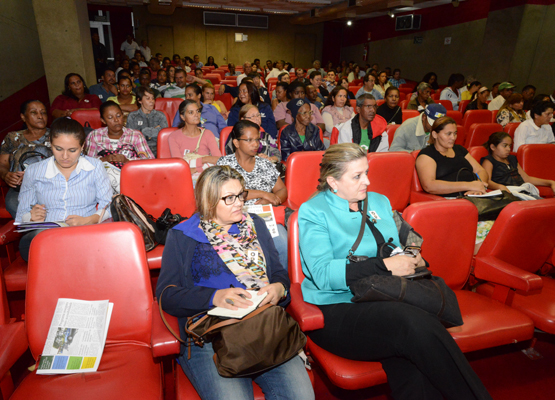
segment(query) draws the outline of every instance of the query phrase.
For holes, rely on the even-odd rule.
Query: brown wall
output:
[[[133,10],[137,28],[136,36],[138,41],[146,37],[154,55],[157,51],[171,58],[174,52],[181,56],[198,54],[204,63],[209,55],[215,58],[216,64],[221,65],[230,62],[240,65],[246,61],[251,61],[255,58],[261,58],[263,65],[266,59],[283,59],[297,65],[309,68],[314,58],[321,58],[323,38],[323,24],[305,26],[291,25],[287,16],[269,16],[269,29],[256,29],[204,26],[203,21],[203,11],[190,8],[177,8],[174,14],[170,16],[163,16],[150,14],[146,6],[135,6]],[[248,35],[248,41],[235,43],[235,33],[242,33]]]

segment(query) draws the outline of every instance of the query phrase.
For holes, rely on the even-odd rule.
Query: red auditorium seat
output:
[[[217,91],[216,91],[214,99],[215,101],[218,100],[222,102],[225,106],[228,111],[230,110],[233,104],[233,99],[230,93],[224,93],[223,95],[219,95]]]
[[[367,190],[385,195],[389,199],[392,209],[402,212],[408,204],[410,199],[415,160],[413,156],[406,152],[402,152],[378,153],[374,152],[367,155],[368,163],[368,177],[370,184]]]
[[[114,305],[106,343],[98,371],[93,373],[46,376],[30,372],[12,395],[12,400],[23,400],[38,398],[46,400],[73,397],[85,400],[133,398],[163,400],[162,370],[158,357],[179,351],[178,343],[162,330],[160,319],[156,317],[156,306],[150,284],[144,244],[140,229],[129,223],[119,222],[66,228],[42,232],[32,242],[30,252],[29,275],[25,308],[25,326],[32,355],[36,360],[42,352],[58,298],[69,298],[89,300],[109,299]],[[64,257],[64,262],[60,263],[60,257]]]
[[[457,125],[461,125],[463,120],[463,119],[462,115],[460,111],[452,110],[447,109],[446,116],[453,118],[456,121]]]
[[[337,128],[335,126],[332,130],[330,138],[330,146],[338,143],[338,138],[339,132]]]
[[[411,93],[414,89],[415,85],[415,83],[408,83],[408,82],[404,84],[400,84],[399,87],[400,91],[402,89],[410,89]]]
[[[388,125],[386,130],[388,137],[389,146],[391,147],[392,141],[393,141],[396,130],[401,126],[396,124],[395,124],[392,124]]]
[[[447,111],[453,111],[453,103],[449,100],[437,100],[435,102],[444,106]]]
[[[421,114],[416,110],[402,110],[402,112],[403,122],[410,118],[413,118],[418,116]]]
[[[350,106],[354,109],[355,113],[357,113],[356,108],[356,99],[350,99],[349,102],[350,102]]]
[[[463,123],[466,132],[469,132],[471,125],[477,123],[491,123],[492,115],[491,111],[487,110],[469,110],[464,114]]]
[[[155,101],[155,110],[165,111],[168,115],[172,121],[178,111],[180,104],[185,100],[180,98],[157,98]],[[169,125],[171,126],[171,121]]]
[[[220,76],[220,80],[223,80],[225,76],[226,71],[222,69],[214,69],[214,70],[210,72],[214,74],[219,74]]]
[[[401,93],[401,98],[405,97],[405,100],[410,101],[412,98],[412,92],[408,93],[406,93],[406,95],[403,93]]]
[[[510,123],[506,125],[503,130],[510,135],[512,140],[514,141],[514,137],[516,129],[517,129],[520,124],[521,123]]]
[[[555,146],[552,144],[527,144],[519,147],[517,155],[518,161],[523,170],[530,176],[551,180],[555,180]],[[538,186],[541,197],[554,197],[553,191],[548,187],[542,186]]]
[[[462,125],[457,124],[457,138],[455,142],[457,144],[464,146],[465,141],[466,137],[466,132],[464,126]]]
[[[213,85],[218,84],[222,81],[221,75],[217,73],[208,73],[204,75],[204,79],[209,80],[211,81]]]
[[[71,118],[79,122],[84,127],[88,125],[93,129],[100,129],[103,125],[101,119],[99,110],[76,110],[71,114]]]
[[[409,102],[411,100],[403,100],[398,103],[398,104],[401,108],[402,110],[406,110]]]
[[[469,100],[461,100],[463,101],[459,102],[459,111],[464,115],[466,108],[471,101]]]
[[[468,352],[527,340],[532,338],[534,331],[532,320],[522,313],[485,296],[463,289],[469,277],[474,249],[478,216],[476,207],[468,201],[462,199],[439,202],[424,202],[411,205],[404,210],[403,217],[424,239],[422,247],[422,255],[429,263],[434,274],[443,278],[448,286],[456,292],[464,322],[462,326],[450,328],[449,331],[463,352]],[[456,240],[453,236],[453,227],[456,227]]]
[[[230,77],[225,77],[229,79],[224,79],[225,80],[221,81],[221,84],[224,84],[228,86],[237,87],[237,80],[235,79],[230,79],[228,78]]]
[[[413,177],[411,187],[410,204],[425,201],[441,201],[446,200],[441,196],[430,194],[424,191],[420,182],[416,167],[415,167],[413,171]],[[415,161],[420,151],[413,151],[411,154],[414,157]]]
[[[490,282],[477,287],[478,292],[485,294],[526,314],[533,320],[536,327],[551,334],[555,333],[555,281],[550,277],[541,277],[535,274],[545,262],[553,263],[555,259],[553,251],[555,246],[555,199],[514,202],[503,209],[475,257],[475,267],[474,271],[476,278]]]
[[[376,104],[378,107],[385,103],[385,100],[378,100],[377,99]]]
[[[349,360],[335,355],[316,345],[308,336],[306,348],[308,352],[334,385],[347,390],[357,390],[385,383],[387,379],[380,362],[366,362]],[[323,316],[319,308],[314,305],[304,302],[301,288],[301,284],[304,279],[300,258],[299,246],[298,212],[294,212],[289,219],[288,240],[288,270],[291,283],[291,302],[287,310],[299,324],[303,332],[319,329],[324,326]]]
[[[287,190],[288,196],[284,205],[294,210],[298,210],[302,203],[308,200],[315,191],[318,185],[318,180],[320,176],[320,164],[325,151],[310,151],[306,152],[293,152],[287,160],[286,176],[285,183]]]
[[[435,93],[434,93],[431,95],[433,100],[436,102],[438,102],[440,100],[441,90],[439,90]]]
[[[349,83],[349,91],[356,95],[356,93],[364,86],[361,84],[354,85],[351,83]]]
[[[171,158],[171,154],[170,152],[168,138],[171,133],[178,128],[170,127],[169,128],[165,128],[160,131],[158,135],[157,142],[157,158]]]
[[[168,114],[165,110],[157,110],[161,112],[165,115],[168,125],[168,127],[171,127],[173,121],[172,120]]]
[[[486,148],[482,146],[473,146],[468,149],[470,155],[479,163],[483,157],[485,157],[489,154]]]
[[[499,132],[503,131],[503,127],[499,124],[495,123],[476,123],[471,125],[469,130],[466,136],[465,144],[464,146],[468,149],[474,146],[479,146],[484,144],[492,133]]]
[[[220,133],[219,143],[220,149],[222,155],[226,155],[225,148],[225,146],[227,142],[227,140],[233,129],[233,126],[230,126],[223,128],[221,132]]]
[[[128,162],[122,169],[120,189],[121,193],[131,198],[144,209],[146,213],[156,218],[160,217],[166,208],[170,208],[173,214],[177,213],[184,217],[189,217],[194,213],[196,206],[191,173],[188,163],[181,159],[156,159],[152,160],[140,160]],[[148,265],[150,269],[157,269],[161,268],[161,262],[164,245],[159,245],[147,253]]]

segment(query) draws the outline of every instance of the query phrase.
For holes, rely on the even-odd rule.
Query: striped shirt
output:
[[[85,143],[85,152],[87,156],[102,158],[101,151],[110,152],[115,150],[117,154],[123,154],[128,160],[147,159],[151,159],[155,158],[147,143],[145,138],[141,132],[123,127],[123,133],[118,141],[115,149],[113,149],[108,134],[108,127],[103,127],[90,132]]]
[[[100,215],[103,208],[110,204],[113,192],[105,169],[99,160],[85,156],[81,156],[75,169],[67,181],[55,164],[55,158],[51,157],[43,161],[32,164],[26,169],[19,195],[19,204],[16,217],[16,222],[29,222],[31,217],[30,210],[36,204],[44,204],[47,212],[45,222],[64,221],[71,215],[77,215],[83,217],[88,217],[94,214]],[[109,206],[104,215],[103,219],[111,217]]]

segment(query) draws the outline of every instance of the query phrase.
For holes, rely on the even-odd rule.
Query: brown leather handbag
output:
[[[207,315],[205,311],[188,318],[184,329],[188,336],[188,340],[184,341],[166,323],[162,310],[162,297],[165,290],[169,287],[176,287],[169,284],[160,295],[159,306],[162,319],[172,334],[182,343],[188,345],[189,357],[191,342],[201,347],[207,342],[211,342],[214,350],[214,361],[219,374],[224,377],[239,377],[264,372],[290,360],[302,350],[306,343],[306,337],[295,320],[281,307],[270,304],[262,306],[241,319],[225,319]]]

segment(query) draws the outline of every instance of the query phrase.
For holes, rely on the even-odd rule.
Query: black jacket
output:
[[[290,154],[297,151],[321,151],[325,150],[325,146],[320,137],[320,128],[317,126],[311,123],[307,126],[305,134],[305,142],[303,143],[295,127],[294,122],[293,124],[286,126],[281,133],[280,139],[281,147],[282,161],[286,161]]]

